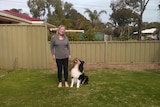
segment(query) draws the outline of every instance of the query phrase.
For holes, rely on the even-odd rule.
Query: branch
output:
[[[147,1],[144,5],[141,13],[143,13],[147,5],[150,0],[147,0]]]

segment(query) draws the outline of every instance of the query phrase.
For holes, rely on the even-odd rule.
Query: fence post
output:
[[[46,22],[45,25],[45,34],[46,38],[45,43],[46,47],[45,45],[46,51],[45,49],[46,53],[46,56],[45,54],[46,60],[45,64],[46,62],[46,68],[48,68],[48,61],[49,63],[48,54],[48,46],[47,48],[48,44],[48,33],[47,29],[48,31],[47,26],[48,26]]]
[[[108,43],[106,40],[105,43],[104,46],[105,44],[104,49],[104,61],[105,65],[107,65],[107,61],[108,63],[107,59],[108,61],[107,56]]]

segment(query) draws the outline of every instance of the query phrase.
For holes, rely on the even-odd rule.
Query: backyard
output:
[[[28,70],[26,69],[12,70],[0,69],[0,107],[160,107],[160,70],[143,70],[139,71],[119,69],[100,68],[98,69],[86,70],[85,72],[89,77],[89,84],[82,86],[78,90],[76,87],[70,88],[61,87],[63,88],[57,88],[57,76],[55,70],[45,69]]]

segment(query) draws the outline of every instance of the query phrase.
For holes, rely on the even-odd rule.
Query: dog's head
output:
[[[80,66],[84,66],[84,64],[85,62],[81,60],[80,61]]]
[[[76,65],[76,63],[79,67],[79,71],[83,73],[84,71],[84,64],[85,62],[77,58],[76,57],[73,61],[74,65]]]
[[[77,58],[76,58],[73,60],[73,64],[76,65],[76,64],[79,65],[81,64],[81,60]]]

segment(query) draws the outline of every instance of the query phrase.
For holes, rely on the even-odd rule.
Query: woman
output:
[[[68,38],[65,34],[65,26],[61,25],[60,25],[57,30],[56,34],[53,37],[52,35],[51,42],[50,46],[53,60],[56,60],[56,63],[58,71],[58,80],[59,82],[58,87],[62,87],[62,69],[64,72],[64,77],[65,83],[65,87],[69,87],[68,82],[68,60],[72,59],[71,58],[70,51],[69,41]]]

